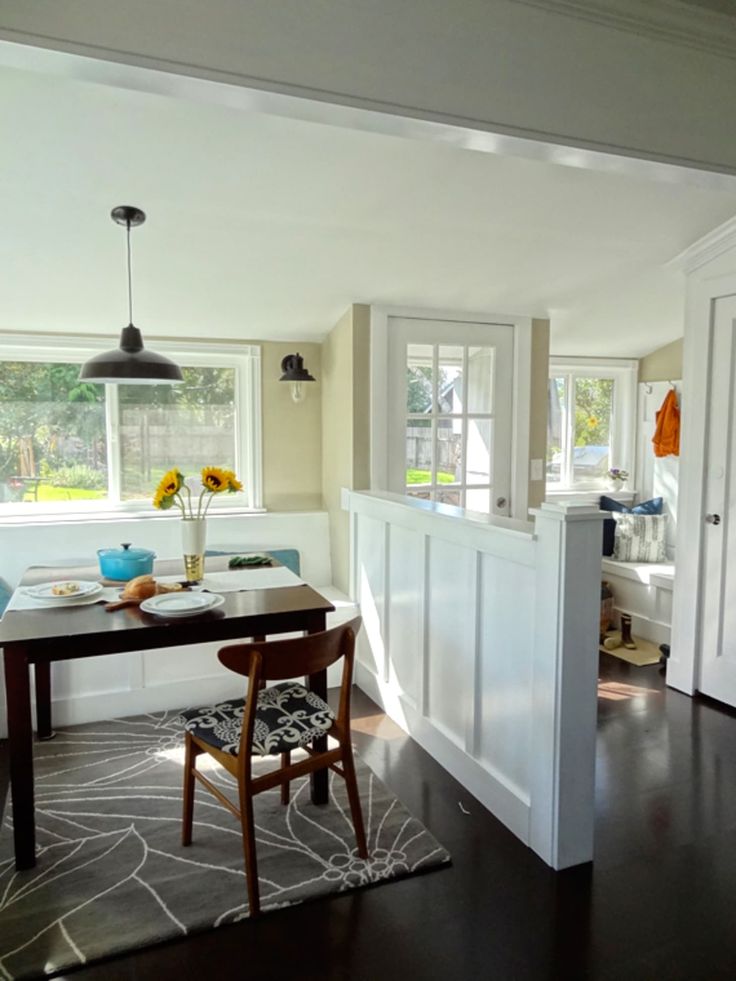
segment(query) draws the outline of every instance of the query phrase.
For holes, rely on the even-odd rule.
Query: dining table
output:
[[[51,710],[51,662],[217,641],[234,641],[290,632],[318,633],[326,629],[326,615],[335,607],[308,584],[223,591],[224,603],[206,612],[174,619],[148,614],[135,605],[108,611],[102,602],[13,610],[12,603],[0,622],[0,644],[2,648],[6,691],[10,780],[16,869],[32,869],[36,860],[35,819],[30,669],[33,665],[35,680],[37,738],[44,739],[53,737]],[[54,582],[75,580],[104,582],[96,565],[31,566],[22,577],[19,588]],[[314,804],[327,803],[327,770],[312,774],[311,795]],[[182,575],[182,560],[156,560],[153,573],[155,577]],[[305,679],[309,689],[322,698],[327,698],[326,670]],[[208,557],[206,572],[227,572],[228,557]],[[314,745],[320,751],[326,748],[326,739],[322,736]]]

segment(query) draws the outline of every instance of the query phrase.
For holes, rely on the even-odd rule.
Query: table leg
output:
[[[7,645],[4,651],[4,666],[7,706],[9,753],[16,869],[20,870],[35,867],[35,826],[32,737],[29,668],[25,650],[21,645]]]
[[[50,662],[38,662],[34,664],[35,682],[37,734],[38,740],[47,740],[52,738],[56,735],[52,728],[51,717],[51,688],[50,679],[51,667]]]
[[[326,804],[328,799],[328,780],[329,772],[326,768],[318,771],[313,772],[310,779],[311,783],[311,799],[313,804],[318,805]],[[327,695],[327,672],[324,670],[310,676],[306,680],[308,688],[319,697],[326,701]],[[306,630],[308,634],[320,632],[325,630],[325,614],[320,614],[319,618],[315,618],[315,623]],[[312,745],[316,752],[325,752],[328,747],[328,741],[326,736],[313,740]]]

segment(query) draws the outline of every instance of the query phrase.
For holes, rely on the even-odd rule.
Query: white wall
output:
[[[736,169],[736,145],[731,137],[736,121],[736,62],[728,48],[733,36],[732,22],[701,8],[689,12],[680,5],[564,0],[549,3],[500,0],[406,0],[399,5],[392,0],[325,0],[305,6],[301,0],[253,0],[182,4],[174,0],[126,0],[36,0],[32,5],[3,0],[0,4],[0,37],[128,64],[136,64],[349,106],[361,106],[405,116],[596,150],[613,148],[624,155],[658,159],[732,172]],[[575,154],[556,155],[562,162],[580,164]]]
[[[679,456],[655,457],[651,440],[656,427],[656,413],[661,406],[670,387],[669,381],[639,383],[639,401],[637,431],[637,459],[636,486],[639,501],[645,501],[660,495],[663,499],[663,511],[667,516],[667,558],[674,561],[677,529],[677,506],[679,479]],[[672,379],[680,401],[681,401],[681,381]]]

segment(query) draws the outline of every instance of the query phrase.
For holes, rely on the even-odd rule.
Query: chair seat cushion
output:
[[[306,745],[330,729],[335,717],[327,703],[302,685],[294,682],[284,682],[259,692],[254,727],[253,752],[262,756],[277,754]],[[226,753],[238,755],[244,710],[244,699],[234,699],[210,707],[189,709],[182,713],[186,729],[203,741]]]

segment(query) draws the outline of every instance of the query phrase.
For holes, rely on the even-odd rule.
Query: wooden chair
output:
[[[326,632],[280,641],[243,643],[222,648],[217,656],[228,669],[248,677],[246,700],[237,699],[206,709],[185,710],[186,747],[183,802],[182,845],[191,845],[195,779],[205,786],[241,823],[250,917],[260,912],[253,802],[254,795],[281,785],[281,804],[288,804],[290,780],[329,767],[345,779],[359,857],[366,859],[368,854],[350,739],[350,702],[355,642],[361,623],[360,617]],[[343,656],[344,662],[337,717],[325,702],[297,682],[285,680],[322,671]],[[196,757],[206,751],[238,781],[238,805],[234,804],[196,768]],[[260,776],[252,775],[252,756],[281,755],[281,766]],[[319,753],[308,745],[315,737],[331,735],[340,745]],[[307,751],[307,758],[291,764],[290,752],[297,747]],[[258,686],[265,681],[283,682],[265,690]]]

